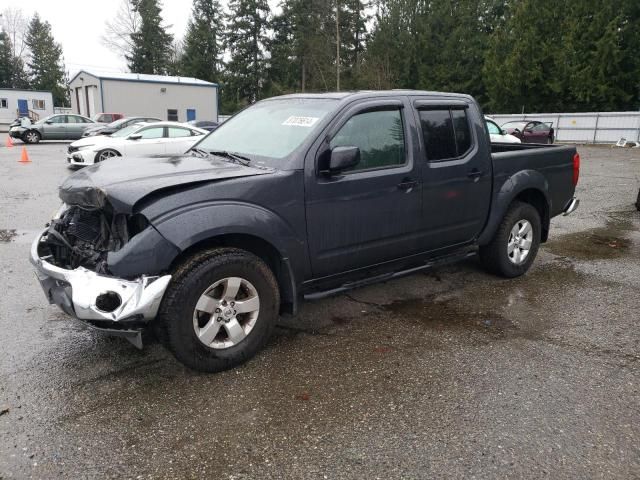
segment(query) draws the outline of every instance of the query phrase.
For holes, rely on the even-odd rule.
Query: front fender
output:
[[[541,193],[544,197],[548,211],[551,211],[551,201],[549,191],[549,185],[547,179],[540,172],[533,170],[521,170],[504,181],[493,197],[491,211],[485,227],[478,240],[478,245],[486,245],[491,241],[514,199],[523,192],[527,190],[535,190]]]
[[[297,266],[302,264],[301,260],[304,250],[304,243],[291,226],[280,216],[274,212],[257,205],[230,201],[225,202],[205,203],[191,205],[154,220],[154,225],[163,237],[183,251],[201,242],[220,236],[232,234],[251,235],[267,242],[277,249],[282,258],[290,258],[293,265]]]

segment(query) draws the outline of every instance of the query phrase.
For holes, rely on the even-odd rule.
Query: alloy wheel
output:
[[[510,233],[507,247],[507,251],[510,261],[516,265],[520,265],[525,262],[529,254],[533,241],[533,228],[531,224],[528,220],[522,219],[515,223]]]
[[[193,325],[195,333],[200,342],[209,348],[218,349],[225,349],[237,345],[244,340],[254,327],[258,318],[260,307],[260,302],[257,290],[248,280],[238,277],[229,277],[220,280],[208,287],[198,299],[193,314]]]

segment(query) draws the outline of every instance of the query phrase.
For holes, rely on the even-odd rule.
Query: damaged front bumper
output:
[[[142,347],[141,328],[156,316],[161,301],[172,275],[156,276],[142,276],[134,280],[127,280],[101,275],[82,267],[71,270],[64,269],[49,263],[47,255],[42,254],[44,243],[41,238],[47,233],[46,229],[34,241],[31,248],[30,260],[35,267],[37,276],[49,302],[57,305],[66,313],[108,334],[125,337],[138,347]]]

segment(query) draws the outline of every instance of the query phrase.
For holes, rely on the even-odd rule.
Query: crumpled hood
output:
[[[211,157],[205,158],[186,155],[169,157],[114,158],[83,169],[69,176],[60,186],[59,195],[63,202],[70,205],[101,208],[108,202],[119,213],[131,213],[135,204],[147,195],[162,189],[204,182],[233,178],[267,174],[272,173],[273,169],[257,168],[228,162]]]

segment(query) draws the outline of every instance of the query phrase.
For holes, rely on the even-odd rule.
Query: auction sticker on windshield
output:
[[[319,119],[318,117],[293,116],[288,117],[281,125],[288,126],[312,127]]]

